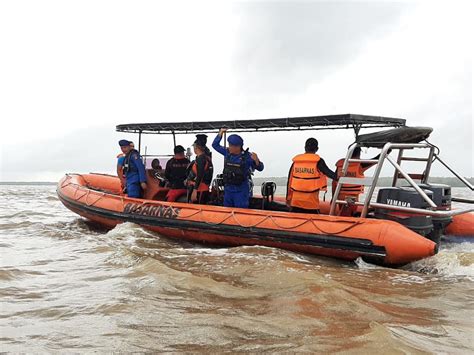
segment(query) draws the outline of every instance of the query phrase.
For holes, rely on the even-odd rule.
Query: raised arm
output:
[[[224,147],[220,145],[220,144],[223,134],[228,130],[224,128],[221,128],[218,134],[215,138],[212,144],[213,149],[214,149],[219,153],[225,156],[227,151]]]

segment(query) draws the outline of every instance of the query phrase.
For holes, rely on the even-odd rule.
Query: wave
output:
[[[410,269],[424,274],[436,275],[447,278],[465,278],[471,281],[474,281],[474,243],[454,243],[450,244],[445,244],[441,249],[438,254],[432,257],[410,264]]]
[[[32,270],[22,270],[17,268],[11,267],[5,267],[0,270],[0,280],[8,281],[11,280],[16,280],[25,277],[32,276],[30,275],[37,276],[44,275],[43,273],[38,271]]]
[[[474,243],[470,242],[462,243],[443,243],[437,255],[415,262],[408,264],[400,270],[416,272],[418,274],[410,274],[399,277],[395,281],[413,283],[423,283],[428,282],[432,279],[423,276],[433,276],[456,280],[462,279],[466,279],[470,281],[474,281]],[[386,268],[371,264],[364,261],[359,257],[355,263],[359,269],[366,270],[382,270]]]
[[[55,217],[56,215],[51,213],[37,212],[39,211],[29,210],[23,210],[23,211],[5,215],[0,215],[0,219],[24,218],[27,219],[34,217]]]

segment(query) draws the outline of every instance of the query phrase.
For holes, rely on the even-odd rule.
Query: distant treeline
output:
[[[430,183],[444,184],[448,185],[452,187],[466,187],[461,181],[454,177],[431,177],[429,180]],[[269,178],[254,177],[253,179],[255,187],[262,184],[262,183],[267,181],[271,181],[275,182],[279,186],[286,186],[287,182],[287,177],[267,177]],[[391,185],[392,181],[392,177],[380,177],[377,186],[386,187]],[[474,178],[466,178],[472,184],[474,184]],[[406,182],[402,179],[399,179],[399,181]],[[329,181],[330,186],[330,178]]]

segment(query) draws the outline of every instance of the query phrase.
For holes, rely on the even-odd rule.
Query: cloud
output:
[[[419,2],[414,5],[404,2],[272,2],[239,2],[232,5],[222,2],[187,3],[186,12],[179,4],[147,2],[131,7],[123,2],[84,2],[81,6],[60,2],[33,3],[27,12],[15,2],[0,2],[0,32],[9,34],[0,38],[2,49],[12,55],[0,57],[0,115],[2,119],[1,180],[56,180],[65,172],[114,172],[117,142],[122,136],[114,132],[115,125],[122,123],[264,118],[342,113],[362,113],[406,118],[411,125],[429,125],[435,128],[431,140],[441,148],[443,156],[464,175],[473,176],[472,69],[472,27],[470,2]],[[291,134],[246,134],[244,138],[251,150],[256,151],[266,164],[263,176],[285,176],[292,156],[301,152],[305,139],[311,135],[320,139],[321,153],[330,167],[345,154],[345,149],[354,139],[351,131],[293,133]],[[147,136],[144,141],[149,153],[170,153],[172,146],[171,137]],[[178,136],[178,143],[188,147],[192,142],[192,136]],[[432,174],[444,176],[445,170],[435,168]],[[216,157],[217,172],[221,170],[221,159]]]
[[[64,173],[73,172],[88,172],[92,171],[103,172],[114,172],[114,157],[120,152],[115,141],[113,126],[101,126],[90,129],[81,129],[58,138],[38,140],[33,144],[25,144],[21,146],[5,146],[0,179],[4,181],[57,181]]]
[[[239,18],[238,25],[239,40],[234,53],[234,66],[239,90],[248,98],[253,98],[252,103],[271,95],[286,94],[297,95],[304,92],[310,84],[328,77],[342,66],[354,60],[366,47],[370,41],[395,30],[400,16],[410,7],[407,3],[369,2],[332,2],[326,1],[304,2],[291,2],[250,2],[238,3],[235,7]]]

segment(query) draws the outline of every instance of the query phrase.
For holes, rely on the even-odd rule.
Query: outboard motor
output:
[[[429,190],[433,192],[433,202],[438,206],[437,210],[451,210],[451,187],[447,185],[441,184],[418,184],[418,186],[424,190]]]
[[[395,221],[403,225],[421,235],[431,239],[429,235],[433,232],[434,227],[432,217],[428,216],[399,211],[380,208],[375,208],[375,218]],[[428,209],[430,206],[414,188],[408,187],[393,187],[389,188],[381,188],[378,193],[376,202],[401,207],[408,207],[422,209]],[[433,196],[433,192],[429,190],[425,190],[425,192],[432,200]]]
[[[261,194],[263,198],[262,201],[262,209],[264,210],[266,205],[267,207],[274,199],[274,195],[276,191],[276,183],[274,182],[263,182],[261,188]]]
[[[418,184],[425,192],[429,191],[433,191],[433,201],[437,206],[437,210],[443,211],[447,211],[451,210],[451,187],[447,185],[441,184]],[[448,216],[444,217],[433,216],[432,218],[434,229],[430,234],[429,238],[434,241],[438,242],[440,238],[448,224],[452,223],[452,217]]]

